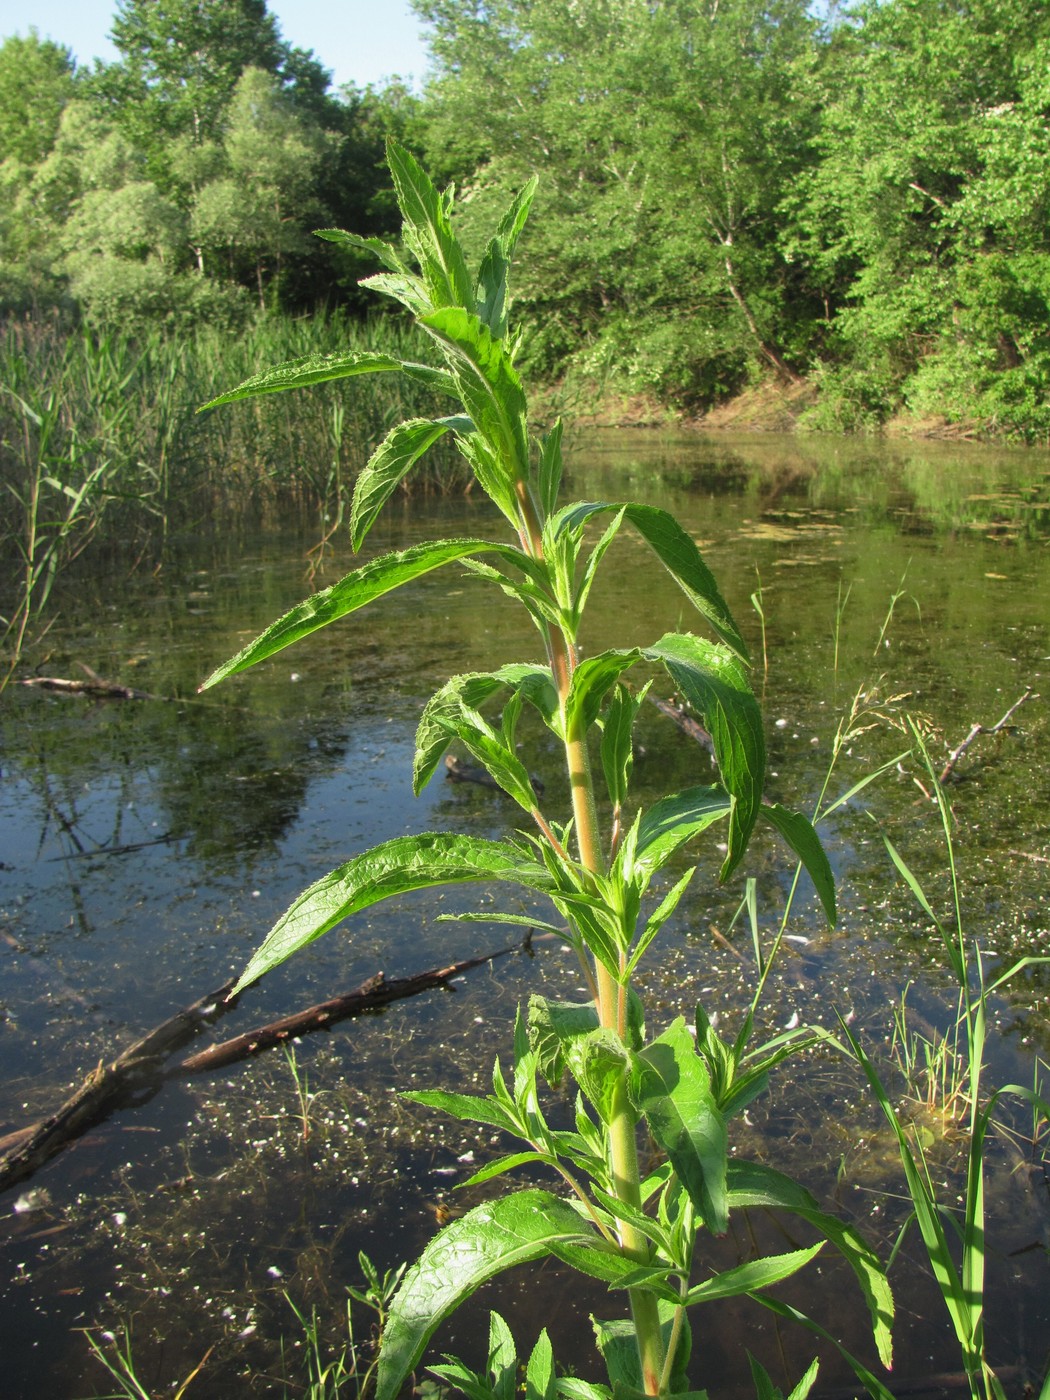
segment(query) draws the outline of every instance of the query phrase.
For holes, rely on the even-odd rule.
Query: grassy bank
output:
[[[373,344],[373,326],[338,318],[263,319],[236,341],[203,327],[195,336],[177,338],[157,332],[132,337],[68,331],[51,324],[9,322],[0,333],[0,639],[11,668],[28,638],[38,632],[55,578],[78,556],[108,540],[141,561],[159,560],[169,533],[226,516],[259,513],[281,500],[317,511],[319,539],[340,522],[354,476],[394,423],[445,411],[433,395],[401,376],[373,375],[322,385],[309,395],[277,394],[201,415],[198,406],[257,371],[260,366],[341,349],[368,350]],[[463,485],[462,467],[439,446],[413,478],[413,490],[449,492]],[[427,357],[422,334],[396,321],[383,326],[383,344],[408,360]]]

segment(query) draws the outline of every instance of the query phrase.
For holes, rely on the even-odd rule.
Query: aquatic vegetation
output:
[[[990,998],[1026,968],[1049,958],[1027,957],[1009,965],[992,980],[987,980],[980,946],[966,932],[952,832],[952,816],[936,770],[919,730],[913,726],[913,735],[940,818],[950,874],[952,911],[950,920],[938,919],[922,886],[891,842],[885,841],[892,860],[937,933],[959,992],[959,1010],[954,1029],[936,1044],[927,1042],[929,1096],[948,1115],[960,1104],[965,1114],[966,1179],[959,1222],[954,1219],[956,1199],[946,1200],[931,1169],[923,1132],[907,1122],[887,1091],[882,1075],[849,1027],[843,1024],[844,1037],[867,1079],[897,1143],[912,1211],[897,1243],[897,1249],[911,1220],[915,1221],[954,1332],[972,1400],[1005,1400],[1005,1391],[986,1355],[984,1330],[986,1242],[985,1216],[986,1150],[998,1105],[1008,1095],[1029,1104],[1033,1117],[1033,1142],[1038,1140],[1040,1121],[1050,1117],[1050,1106],[1034,1088],[1011,1083],[983,1096],[981,1079],[985,1070]],[[1041,1387],[1042,1400],[1050,1396],[1050,1371]],[[906,1032],[903,1041],[907,1067],[909,1040]]]
[[[349,519],[353,543],[359,548],[383,506],[430,447],[449,436],[512,533],[508,542],[485,538],[440,539],[376,558],[286,614],[207,678],[204,688],[237,674],[386,594],[451,563],[522,606],[541,638],[545,658],[451,677],[426,704],[417,732],[413,783],[421,791],[452,744],[461,746],[530,819],[531,829],[499,841],[443,832],[396,837],[351,858],[305,891],[279,920],[240,977],[244,987],[344,920],[393,895],[445,885],[505,884],[544,898],[552,910],[546,921],[508,911],[467,916],[554,932],[570,946],[589,996],[581,1003],[534,996],[514,1027],[512,1072],[495,1063],[491,1094],[475,1097],[436,1087],[406,1097],[520,1139],[521,1147],[485,1164],[467,1183],[476,1186],[522,1166],[547,1166],[560,1180],[562,1193],[531,1186],[495,1197],[446,1224],[402,1281],[389,1306],[377,1373],[377,1400],[394,1400],[440,1324],[482,1284],[513,1265],[554,1257],[627,1297],[631,1318],[595,1324],[610,1386],[572,1383],[577,1400],[621,1394],[671,1395],[689,1390],[690,1309],[710,1300],[746,1296],[808,1323],[764,1291],[801,1270],[830,1242],[844,1256],[860,1285],[881,1359],[889,1365],[892,1300],[878,1261],[859,1235],[778,1170],[730,1154],[729,1123],[766,1090],[770,1071],[812,1034],[800,1028],[754,1046],[755,1004],[732,1039],[723,1039],[704,1007],[651,1034],[634,975],[691,884],[694,867],[658,892],[657,879],[688,844],[706,832],[722,836],[721,879],[737,871],[758,822],[772,826],[808,872],[830,923],[837,913],[832,871],[812,823],[801,814],[763,800],[765,743],[743,638],[700,551],[672,514],[635,501],[561,503],[562,427],[532,433],[508,315],[510,258],[529,211],[534,185],[514,198],[473,275],[453,229],[451,195],[439,193],[409,153],[391,142],[388,154],[404,222],[403,248],[333,230],[324,237],[372,253],[385,269],[366,283],[407,306],[442,361],[437,365],[371,349],[300,357],[249,379],[208,407],[351,376],[398,373],[453,402],[449,416],[407,419],[390,430],[357,480]],[[642,645],[583,651],[585,609],[600,568],[624,526],[632,527],[684,594],[715,641],[679,630]],[[635,725],[652,680],[629,683],[634,670],[666,676],[709,732],[719,781],[663,794],[641,811],[631,801]],[[700,1234],[722,1235],[733,1211],[767,1206],[798,1215],[822,1237],[815,1243],[694,1280],[694,1256]],[[569,811],[551,814],[517,751],[526,713],[560,744],[569,781]],[[576,1085],[572,1128],[553,1126],[545,1111],[541,1083]],[[537,1389],[553,1395],[554,1364],[540,1339],[532,1359]],[[659,1163],[643,1169],[637,1149],[643,1124],[659,1151]],[[885,1392],[858,1361],[864,1381]]]

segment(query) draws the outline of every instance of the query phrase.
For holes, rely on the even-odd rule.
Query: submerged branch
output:
[[[156,1094],[166,1080],[226,1066],[298,1036],[330,1027],[336,1022],[437,987],[447,988],[452,978],[531,944],[531,934],[523,943],[407,977],[387,980],[381,972],[352,991],[203,1050],[170,1067],[164,1063],[204,1028],[236,1006],[238,997],[228,999],[233,981],[177,1012],[106,1064],[100,1063],[86,1078],[54,1114],[0,1138],[0,1191],[28,1178],[61,1150],[116,1110],[132,1101],[140,1103]]]
[[[179,1077],[226,1067],[293,1038],[318,1030],[326,1029],[340,1020],[381,1008],[389,1003],[439,987],[449,990],[450,979],[468,970],[483,965],[517,950],[515,946],[404,978],[387,980],[381,971],[351,991],[204,1049],[188,1057],[168,1072],[168,1077]]]

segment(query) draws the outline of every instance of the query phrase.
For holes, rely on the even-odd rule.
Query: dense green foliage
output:
[[[157,5],[129,0],[119,8],[113,31],[121,61],[75,73],[68,52],[35,36],[8,39],[0,50],[0,183],[6,199],[0,222],[0,310],[36,316],[56,308],[71,309],[99,328],[160,325],[177,331],[204,321],[227,327],[243,325],[256,313],[357,303],[356,283],[364,265],[309,236],[319,224],[351,222],[369,232],[386,233],[390,201],[388,177],[379,169],[386,134],[406,135],[414,122],[416,101],[396,84],[381,93],[346,89],[337,98],[329,93],[330,76],[315,56],[285,45],[262,0]]]
[[[1050,85],[1050,11],[1038,0],[864,0],[822,22],[806,0],[413,0],[430,40],[433,68],[422,98],[398,86],[333,93],[320,60],[285,43],[263,0],[165,4],[121,0],[113,26],[119,61],[77,72],[67,51],[30,33],[0,48],[0,311],[38,316],[57,307],[96,326],[239,327],[261,314],[339,306],[363,312],[357,280],[370,269],[361,251],[309,236],[327,224],[387,237],[397,228],[381,144],[392,134],[464,193],[458,228],[468,250],[512,190],[539,173],[538,211],[517,299],[534,372],[594,390],[637,393],[675,410],[701,410],[762,377],[816,385],[808,426],[864,430],[900,413],[1031,440],[1050,435]]]

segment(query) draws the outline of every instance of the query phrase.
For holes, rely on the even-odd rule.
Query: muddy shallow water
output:
[[[427,696],[450,674],[537,656],[533,629],[453,567],[197,699],[198,680],[303,593],[309,523],[283,529],[180,541],[158,575],[80,578],[51,636],[47,674],[78,676],[78,662],[159,698],[107,703],[12,686],[0,707],[0,1135],[48,1113],[93,1066],[239,970],[276,915],[312,880],[365,846],[409,830],[448,829],[495,837],[518,825],[519,811],[495,792],[436,779],[418,800],[409,787],[415,721]],[[580,976],[556,939],[469,973],[453,992],[432,992],[297,1044],[294,1065],[280,1051],[208,1076],[178,1081],[118,1112],[0,1202],[0,1338],[10,1396],[97,1396],[113,1388],[84,1336],[130,1338],[139,1380],[150,1395],[169,1393],[208,1355],[189,1396],[302,1394],[302,1314],[315,1308],[327,1347],[345,1344],[345,1285],[360,1282],[359,1249],[385,1268],[412,1254],[440,1220],[500,1186],[453,1191],[497,1147],[488,1131],[458,1127],[397,1097],[398,1088],[484,1088],[494,1053],[509,1054],[512,1008],[533,991],[572,996]],[[822,790],[839,722],[856,716],[828,790],[836,796],[905,748],[904,716],[916,716],[942,760],[979,724],[992,727],[1030,686],[1034,693],[999,734],[974,739],[950,787],[967,925],[992,967],[1048,948],[1046,887],[1050,857],[1045,679],[1050,659],[1050,460],[1035,454],[760,438],[679,439],[636,434],[581,438],[573,454],[572,492],[580,498],[641,499],[675,510],[705,551],[753,650],[769,745],[768,796],[808,812]],[[829,932],[803,889],[764,1009],[767,1034],[798,1020],[834,1026],[839,1011],[885,1060],[904,988],[911,1027],[932,1038],[953,1010],[938,943],[894,873],[879,833],[885,829],[947,913],[943,841],[910,765],[904,761],[821,828],[840,882],[840,926]],[[771,1092],[731,1129],[736,1151],[775,1163],[856,1220],[887,1256],[904,1215],[895,1159],[854,1069],[824,1052],[781,1069]],[[216,1028],[224,1038],[356,985],[379,970],[398,977],[506,945],[505,927],[439,921],[438,914],[503,906],[484,890],[409,897],[360,916],[266,978]],[[1030,1119],[1019,1113],[993,1145],[988,1341],[993,1364],[1044,1373],[1050,1341],[1050,1198]],[[719,853],[709,844],[692,853],[702,870],[644,971],[650,1028],[702,1002],[733,1028],[755,977],[750,931],[731,922],[743,884],[715,887]],[[546,1322],[560,1361],[594,1376],[588,1312],[613,1316],[621,1301],[549,1265],[492,1287],[439,1335],[438,1346],[478,1363],[488,1306],[506,1311],[524,1350]],[[745,1344],[791,1389],[816,1344],[747,1305],[716,1305],[694,1316],[694,1381],[718,1397],[750,1394]],[[652,569],[643,543],[624,536],[592,606],[588,648],[651,642],[667,629],[696,626],[674,584]],[[940,1304],[910,1236],[891,1275],[899,1296],[896,1375],[907,1380],[958,1369]],[[1050,1053],[1050,974],[1035,967],[995,1003],[992,1082],[1031,1082]],[[472,499],[396,503],[368,542],[373,554],[439,534],[498,534],[500,522]],[[635,779],[638,799],[708,778],[707,756],[653,710],[644,716]],[[786,1292],[870,1359],[859,1295],[829,1258]],[[772,936],[792,879],[783,851],[763,836],[748,853],[765,937]],[[784,1248],[777,1226],[753,1218],[704,1255],[723,1268],[760,1244]],[[544,779],[552,811],[565,795],[556,755],[539,732],[527,764]],[[934,1118],[926,1130],[946,1181],[958,1167],[957,1142]],[[823,1352],[821,1383],[847,1385],[841,1362]],[[353,566],[342,544],[327,564],[326,583]]]

